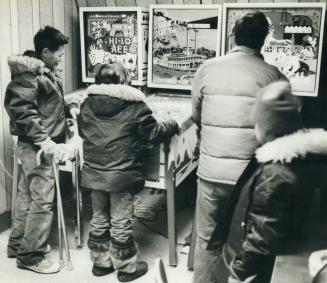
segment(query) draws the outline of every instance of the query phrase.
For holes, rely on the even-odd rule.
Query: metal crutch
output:
[[[17,153],[17,145],[15,142],[13,149],[13,172],[12,191],[12,200],[11,213],[11,217],[12,223],[13,225],[13,220],[15,215],[17,194],[18,186],[18,171],[19,165]]]
[[[58,195],[58,190],[60,194],[60,191],[57,180],[58,166],[53,161],[53,167],[55,179],[56,187],[57,205],[57,213],[58,231],[58,236],[59,254],[59,261],[60,269],[62,269],[65,265],[63,257],[63,253],[62,236],[62,224],[60,212],[60,205]]]
[[[59,253],[60,257],[59,262],[61,267],[63,267],[64,266],[62,246],[62,242],[61,244],[62,238],[61,238],[63,235],[67,262],[66,269],[69,270],[73,270],[73,266],[71,262],[69,248],[66,232],[66,228],[65,223],[61,196],[59,178],[59,167],[53,158],[53,168],[56,186],[57,201],[58,217],[58,223],[59,245]]]
[[[80,190],[79,181],[80,162],[79,151],[80,150],[76,149],[74,151],[74,157],[72,160],[72,182],[75,190],[76,200],[76,224],[77,226],[75,230],[75,238],[77,243],[76,244],[77,248],[80,249],[83,247],[83,232],[82,221],[83,217],[82,206],[82,198]]]

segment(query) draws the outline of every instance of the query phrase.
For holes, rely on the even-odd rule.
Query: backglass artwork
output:
[[[111,8],[103,7],[82,7],[80,11],[81,42],[82,54],[82,73],[84,82],[94,82],[94,78],[101,64],[119,62],[130,71],[132,84],[137,85],[143,85],[146,83],[147,63],[147,54],[146,45],[148,38],[148,11],[139,7],[134,8],[118,7]]]
[[[220,55],[220,53],[221,9],[219,5],[155,5],[150,6],[149,47],[149,63],[148,86],[151,87],[177,89],[191,89],[192,80],[197,69],[207,60]]]
[[[296,95],[316,96],[318,91],[323,31],[324,23],[325,7],[324,3],[298,3],[286,4],[281,3],[277,4],[246,4],[240,5],[226,4],[224,8],[223,49],[224,54],[229,52],[234,47],[234,39],[233,30],[236,20],[251,11],[260,11],[266,15],[269,25],[269,32],[261,51],[265,61],[270,64],[274,65],[290,80],[293,91]]]

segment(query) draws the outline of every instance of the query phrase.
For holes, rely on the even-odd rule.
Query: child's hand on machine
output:
[[[178,120],[177,122],[178,126],[177,133],[175,134],[180,135],[182,131],[182,127],[181,122],[180,124]]]
[[[70,144],[58,144],[60,155],[60,162],[64,162],[68,160],[72,160],[75,156],[74,157],[74,152],[75,148]]]
[[[170,119],[170,123],[173,124],[174,130],[173,129],[174,134],[179,135],[181,132],[181,126],[182,126],[179,121],[178,121],[174,119]]]

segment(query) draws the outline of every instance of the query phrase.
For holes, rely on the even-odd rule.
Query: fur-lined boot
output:
[[[120,242],[114,239],[111,240],[110,249],[111,254],[114,267],[118,272],[118,280],[121,282],[129,282],[134,280],[144,275],[148,271],[148,267],[146,262],[137,262],[137,250],[133,238],[129,238],[126,242]]]
[[[96,276],[103,276],[112,273],[114,270],[113,264],[111,258],[109,248],[110,250],[110,235],[109,231],[106,231],[105,233],[99,236],[94,235],[90,232],[88,242],[87,244],[90,250],[91,259],[93,263],[92,273]]]

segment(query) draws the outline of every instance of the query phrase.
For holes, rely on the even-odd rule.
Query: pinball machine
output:
[[[196,125],[192,122],[192,113],[191,88],[192,80],[197,69],[206,60],[220,55],[221,5],[151,5],[149,10],[138,7],[106,8],[100,7],[80,8],[80,22],[82,69],[82,80],[86,85],[93,83],[96,72],[101,64],[115,62],[121,62],[131,73],[131,85],[140,89],[146,93],[146,103],[152,111],[155,118],[159,121],[170,119],[176,120],[180,127],[180,133],[164,144],[149,147],[145,152],[145,165],[146,187],[167,191],[167,207],[169,250],[169,265],[177,266],[177,253],[176,246],[177,242],[175,198],[176,188],[197,168],[198,160],[196,149],[198,141]],[[86,89],[81,89],[65,95],[66,101],[80,105],[86,96]],[[76,124],[72,128],[75,133],[72,139],[67,142],[77,144],[80,149],[81,166],[83,162],[82,142],[77,133]],[[72,167],[68,163],[62,170],[71,171]]]

